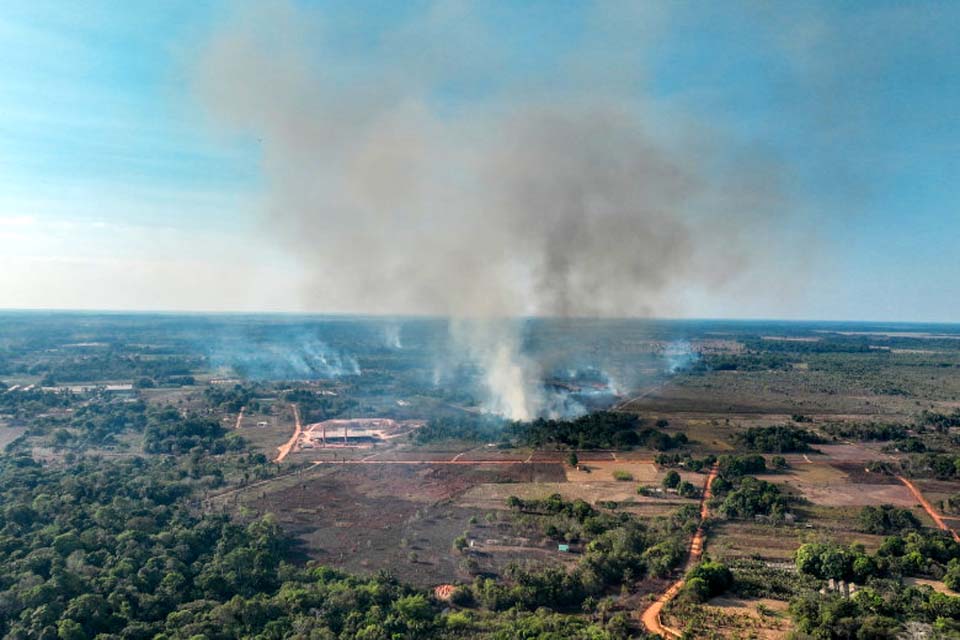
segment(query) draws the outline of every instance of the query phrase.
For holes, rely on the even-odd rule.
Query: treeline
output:
[[[706,354],[699,360],[691,366],[690,370],[695,372],[716,371],[748,371],[789,370],[799,360],[794,357],[769,353],[762,354],[752,353],[744,353],[740,354]]]
[[[917,421],[919,426],[932,428],[940,432],[946,432],[953,428],[960,427],[960,410],[954,410],[951,414],[946,414],[939,412],[924,410],[920,415]]]
[[[425,425],[414,432],[413,438],[416,443],[421,444],[450,440],[460,440],[472,442],[497,442],[503,440],[506,421],[501,418],[487,414],[481,415],[457,416],[443,416],[430,419]]]
[[[339,396],[331,396],[304,389],[290,391],[284,394],[284,400],[297,403],[303,420],[306,423],[323,421],[343,416],[360,405],[355,399]]]
[[[778,340],[748,339],[743,341],[745,348],[750,352],[771,353],[817,354],[832,353],[869,353],[888,350],[888,348],[874,349],[867,338],[859,336],[847,338],[823,338],[812,340]]]
[[[716,456],[711,454],[707,455],[702,458],[696,458],[685,452],[686,453],[658,453],[654,460],[657,465],[663,467],[681,467],[696,472],[706,469],[713,465],[717,460]]]
[[[599,411],[571,420],[538,419],[533,421],[512,423],[508,428],[508,433],[515,441],[524,446],[539,447],[553,446],[580,449],[628,449],[641,446],[663,451],[683,446],[689,441],[684,433],[671,434],[652,427],[644,427],[641,419],[634,415],[604,411]]]
[[[774,426],[752,427],[735,435],[734,440],[738,445],[751,451],[770,453],[783,453],[812,451],[810,444],[822,443],[824,441],[812,431],[787,425],[778,425]]]
[[[646,447],[661,451],[676,449],[688,443],[687,436],[681,432],[671,434],[654,427],[644,426],[643,420],[634,415],[604,411],[598,411],[571,420],[539,418],[528,422],[508,422],[501,419],[484,415],[478,416],[439,417],[432,419],[414,435],[414,440],[420,444],[446,440],[463,440],[481,442],[498,442],[508,445],[541,448],[545,447],[579,449],[629,449],[637,447]]]
[[[921,528],[921,524],[912,511],[890,505],[881,505],[879,506],[866,506],[862,508],[858,517],[861,529],[868,533],[881,535],[910,530],[916,530]]]
[[[28,367],[24,373],[41,377],[44,386],[66,383],[123,380],[133,380],[141,378],[149,378],[162,385],[172,379],[178,379],[190,375],[206,366],[202,357],[182,355],[146,356],[111,349],[106,351],[75,356],[59,357],[48,361],[44,360]]]
[[[932,477],[942,480],[951,480],[960,479],[960,455],[933,453],[928,453],[921,455],[912,455],[905,459],[901,459],[899,463],[901,471],[905,474],[914,477]]]
[[[905,439],[909,433],[905,425],[894,423],[861,422],[863,423],[825,423],[821,428],[827,433],[838,438],[853,439],[864,441],[887,441]]]

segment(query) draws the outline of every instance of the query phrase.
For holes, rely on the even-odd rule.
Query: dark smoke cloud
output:
[[[678,300],[687,288],[720,286],[749,266],[756,232],[780,203],[767,171],[751,158],[731,162],[715,153],[716,138],[701,124],[676,132],[641,97],[606,88],[611,73],[595,86],[529,91],[514,85],[468,104],[446,105],[436,86],[458,73],[484,74],[484,64],[464,51],[445,30],[482,39],[471,26],[469,4],[440,3],[422,17],[383,35],[384,47],[362,63],[324,54],[334,25],[293,7],[257,7],[214,36],[202,54],[196,87],[214,120],[254,136],[262,146],[268,223],[310,271],[309,308],[370,313],[435,314],[454,317],[450,332],[464,354],[487,370],[491,409],[514,418],[530,417],[544,408],[535,390],[539,367],[522,355],[516,324],[503,318],[530,315],[577,316],[671,315],[681,311]],[[570,77],[583,78],[586,59],[570,63]],[[603,22],[617,25],[606,10]]]

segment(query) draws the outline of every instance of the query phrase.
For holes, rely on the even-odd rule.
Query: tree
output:
[[[950,589],[956,592],[960,592],[960,559],[954,557],[948,564],[947,571],[943,579],[945,585]]]
[[[822,579],[847,579],[854,573],[854,556],[848,549],[832,543],[808,543],[801,546],[795,554],[795,561],[797,568],[800,572]],[[858,567],[859,572],[867,570],[867,566],[861,561]]]
[[[60,621],[57,631],[58,636],[60,640],[86,640],[87,637],[83,630],[81,625],[75,621],[68,618]]]
[[[908,509],[897,508],[892,505],[882,505],[878,507],[866,506],[861,509],[859,516],[859,522],[862,529],[867,533],[878,534],[897,533],[907,529],[915,530],[920,528],[921,524],[914,514]]]
[[[681,481],[677,487],[677,493],[682,497],[692,498],[698,496],[699,491],[695,485],[688,481]]]
[[[727,566],[717,561],[707,560],[700,563],[687,574],[685,589],[698,601],[703,601],[726,591],[733,583],[733,574]]]
[[[665,476],[662,482],[663,487],[670,489],[676,488],[681,482],[681,478],[678,472],[674,470],[670,470]]]
[[[579,459],[576,453],[571,451],[567,457],[567,462],[569,466],[573,467],[577,467],[579,463]]]

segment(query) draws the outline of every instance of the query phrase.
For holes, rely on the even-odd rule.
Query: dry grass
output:
[[[858,506],[888,504],[904,507],[913,507],[916,501],[902,484],[891,484],[878,475],[876,483],[853,482],[847,473],[833,466],[811,457],[815,461],[811,464],[794,462],[788,472],[758,476],[770,482],[784,485],[816,505],[827,506]]]
[[[579,469],[567,466],[565,468],[568,482],[577,483],[594,483],[606,481],[615,481],[614,472],[622,471],[631,475],[634,481],[643,484],[650,484],[659,482],[661,475],[656,466],[650,462],[632,462],[624,460],[611,461],[592,461],[581,464]]]

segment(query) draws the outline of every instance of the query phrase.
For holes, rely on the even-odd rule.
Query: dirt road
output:
[[[298,406],[295,404],[290,404],[293,410],[295,421],[295,429],[292,437],[283,445],[278,448],[278,455],[274,461],[278,463],[283,461],[286,456],[291,452],[296,445],[302,433],[302,426]]]
[[[903,476],[897,475],[898,480],[905,485],[915,498],[921,505],[938,527],[942,530],[949,532],[955,541],[960,543],[960,535],[946,524],[939,513],[935,510],[933,506],[922,494],[914,484]]]
[[[648,632],[664,637],[682,638],[681,632],[662,624],[661,617],[662,610],[680,591],[684,585],[684,578],[675,582],[652,604],[643,612],[641,619]],[[712,496],[711,486],[718,473],[718,464],[715,462],[705,482],[700,507],[700,515],[701,523],[692,539],[686,564],[684,568],[684,575],[692,569],[701,558],[706,539],[703,523],[709,515],[708,503]]]
[[[244,416],[245,407],[241,407],[236,420],[234,428],[235,430],[239,430],[241,427],[242,420]]]
[[[498,460],[482,459],[464,459],[460,453],[452,459],[421,459],[399,460],[378,460],[372,459],[374,454],[361,459],[319,460],[312,461],[317,465],[355,465],[359,464],[366,465],[516,465],[539,464],[557,464],[557,460],[532,460],[532,454],[525,459]],[[654,464],[654,460],[630,460],[634,464]]]

